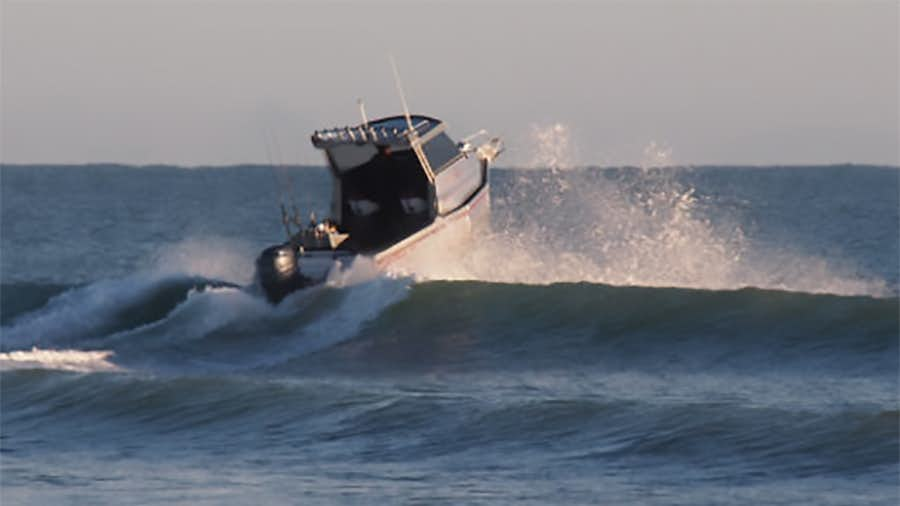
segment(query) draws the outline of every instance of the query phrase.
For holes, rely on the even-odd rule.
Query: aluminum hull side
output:
[[[487,182],[462,206],[454,211],[439,217],[430,225],[410,236],[373,256],[374,261],[379,268],[386,268],[399,265],[414,267],[418,262],[423,262],[433,258],[445,258],[449,255],[458,255],[463,253],[466,247],[470,245],[476,234],[488,230],[490,225],[490,212],[489,185]]]

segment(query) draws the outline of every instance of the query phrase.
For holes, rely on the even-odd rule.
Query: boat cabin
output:
[[[375,251],[400,240],[431,224],[437,217],[451,213],[466,203],[486,182],[486,166],[465,143],[457,144],[446,134],[444,123],[434,118],[419,115],[383,118],[356,126],[316,131],[312,136],[312,145],[324,151],[333,177],[332,218],[340,233],[348,235],[339,248],[362,252]]]

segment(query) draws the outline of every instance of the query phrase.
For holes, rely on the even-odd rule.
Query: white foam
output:
[[[60,350],[31,348],[31,350],[13,351],[6,353],[0,353],[0,371],[23,369],[47,369],[80,372],[109,372],[120,371],[120,368],[108,360],[115,354],[111,351],[101,350],[94,351],[74,350]]]
[[[209,370],[247,370],[276,365],[333,346],[356,336],[364,324],[376,317],[386,308],[406,296],[412,280],[379,276],[370,261],[360,259],[336,274],[329,283],[298,291],[287,297],[276,306],[269,304],[262,296],[234,288],[218,288],[189,293],[188,298],[165,318],[141,328],[123,332],[103,342],[118,347],[140,346],[141,352],[126,361],[131,367],[170,367]],[[179,350],[175,356],[170,353],[173,349]]]
[[[569,126],[560,122],[556,122],[548,125],[542,125],[534,124],[530,125],[530,138],[528,144],[533,151],[525,168],[560,170],[575,168],[578,159],[577,150],[571,130]]]
[[[171,280],[167,277],[143,273],[119,279],[101,280],[85,286],[69,290],[50,299],[43,308],[25,315],[17,320],[11,326],[2,328],[2,340],[4,347],[19,348],[29,346],[44,345],[74,340],[93,335],[108,325],[118,312],[124,308],[136,304],[147,295],[147,291],[159,284]]]
[[[211,237],[187,239],[179,243],[162,247],[148,262],[148,269],[122,278],[99,280],[87,285],[71,289],[50,299],[44,307],[18,318],[12,325],[3,328],[0,336],[4,349],[61,344],[66,345],[87,338],[100,338],[121,311],[137,305],[161,284],[191,277],[200,277],[237,283],[249,283],[253,273],[253,256],[251,244]]]
[[[363,256],[357,256],[347,265],[340,265],[330,271],[326,283],[327,286],[338,288],[343,287],[347,287],[370,281],[385,274],[378,267],[375,262],[371,258]]]
[[[744,235],[741,225],[736,223],[714,225],[696,213],[697,203],[692,189],[668,182],[635,196],[636,200],[625,198],[632,189],[622,188],[617,182],[597,182],[589,194],[576,190],[567,191],[567,201],[577,200],[581,216],[566,216],[567,220],[594,223],[593,228],[561,242],[547,241],[548,231],[539,221],[500,231],[479,242],[464,261],[470,275],[475,279],[499,282],[543,283],[584,281],[617,285],[668,286],[708,289],[734,289],[752,287],[819,293],[883,296],[889,293],[884,281],[862,277],[837,261],[791,251],[786,248],[778,252],[753,243]]]
[[[154,348],[164,349],[176,344],[180,345],[201,339],[223,329],[244,328],[256,322],[263,322],[277,317],[279,308],[271,305],[263,298],[238,288],[223,287],[207,289],[203,291],[190,290],[187,299],[172,310],[165,318],[134,329],[130,329],[110,337],[105,342],[125,346],[124,342],[137,338],[149,350]]]

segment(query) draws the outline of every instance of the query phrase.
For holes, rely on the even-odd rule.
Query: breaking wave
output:
[[[274,364],[328,347],[354,336],[362,324],[376,317],[387,306],[405,297],[410,283],[408,279],[377,276],[371,262],[363,259],[350,266],[325,285],[295,293],[274,307],[250,287],[242,288],[228,282],[183,275],[135,275],[124,279],[106,280],[83,286],[48,288],[42,285],[15,284],[3,289],[47,296],[43,306],[12,318],[11,324],[2,327],[3,364],[17,363],[17,368],[44,366],[77,371],[73,364],[102,360],[95,365],[101,370],[109,360],[120,366],[159,370],[213,370],[248,369]]]
[[[43,346],[64,344],[97,335],[104,335],[136,327],[163,317],[188,298],[189,293],[203,291],[215,286],[229,286],[229,283],[185,276],[136,275],[123,279],[102,280],[88,285],[71,287],[23,284],[4,285],[3,292],[21,294],[23,298],[39,299],[40,295],[49,295],[57,291],[62,292],[49,297],[39,309],[19,315],[10,325],[3,328],[3,348],[29,346]]]
[[[415,353],[417,358],[402,367],[426,365],[431,360],[470,360],[469,354],[455,355],[469,346],[480,347],[481,353],[508,355],[510,346],[528,351],[526,362],[499,362],[495,367],[538,367],[544,349],[554,363],[576,363],[589,357],[621,365],[632,359],[651,362],[660,359],[658,353],[682,357],[685,365],[703,371],[726,364],[730,367],[823,360],[839,363],[838,369],[895,367],[892,355],[881,353],[896,347],[898,299],[809,294],[756,289],[722,290],[614,286],[590,283],[560,283],[532,285],[471,281],[434,281],[412,285],[410,279],[378,276],[343,285],[325,285],[293,294],[276,307],[258,295],[236,287],[203,285],[200,290],[191,278],[134,288],[135,294],[120,305],[85,303],[79,287],[52,299],[45,308],[29,313],[2,329],[4,360],[38,365],[66,357],[40,353],[92,353],[101,349],[115,354],[98,357],[121,368],[157,371],[248,371],[291,366],[297,359],[361,337],[362,347],[390,343],[391,353]],[[880,362],[864,361],[850,368],[840,349],[879,353]],[[116,284],[99,283],[86,289],[116,291]],[[431,342],[438,347],[422,355]],[[353,365],[374,366],[378,360]],[[329,361],[331,368],[347,365]],[[354,344],[340,353],[353,353]]]

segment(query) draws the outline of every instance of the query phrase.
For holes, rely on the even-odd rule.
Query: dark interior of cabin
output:
[[[365,164],[341,175],[342,201],[342,217],[340,225],[341,230],[349,234],[347,247],[364,252],[375,250],[388,245],[428,225],[433,219],[433,198],[429,197],[430,185],[415,153],[410,149],[393,152],[383,150]],[[428,206],[416,213],[403,206],[403,199],[417,197],[423,199]],[[378,208],[372,211],[372,206],[367,204],[369,212],[360,212],[359,201],[373,202]]]

